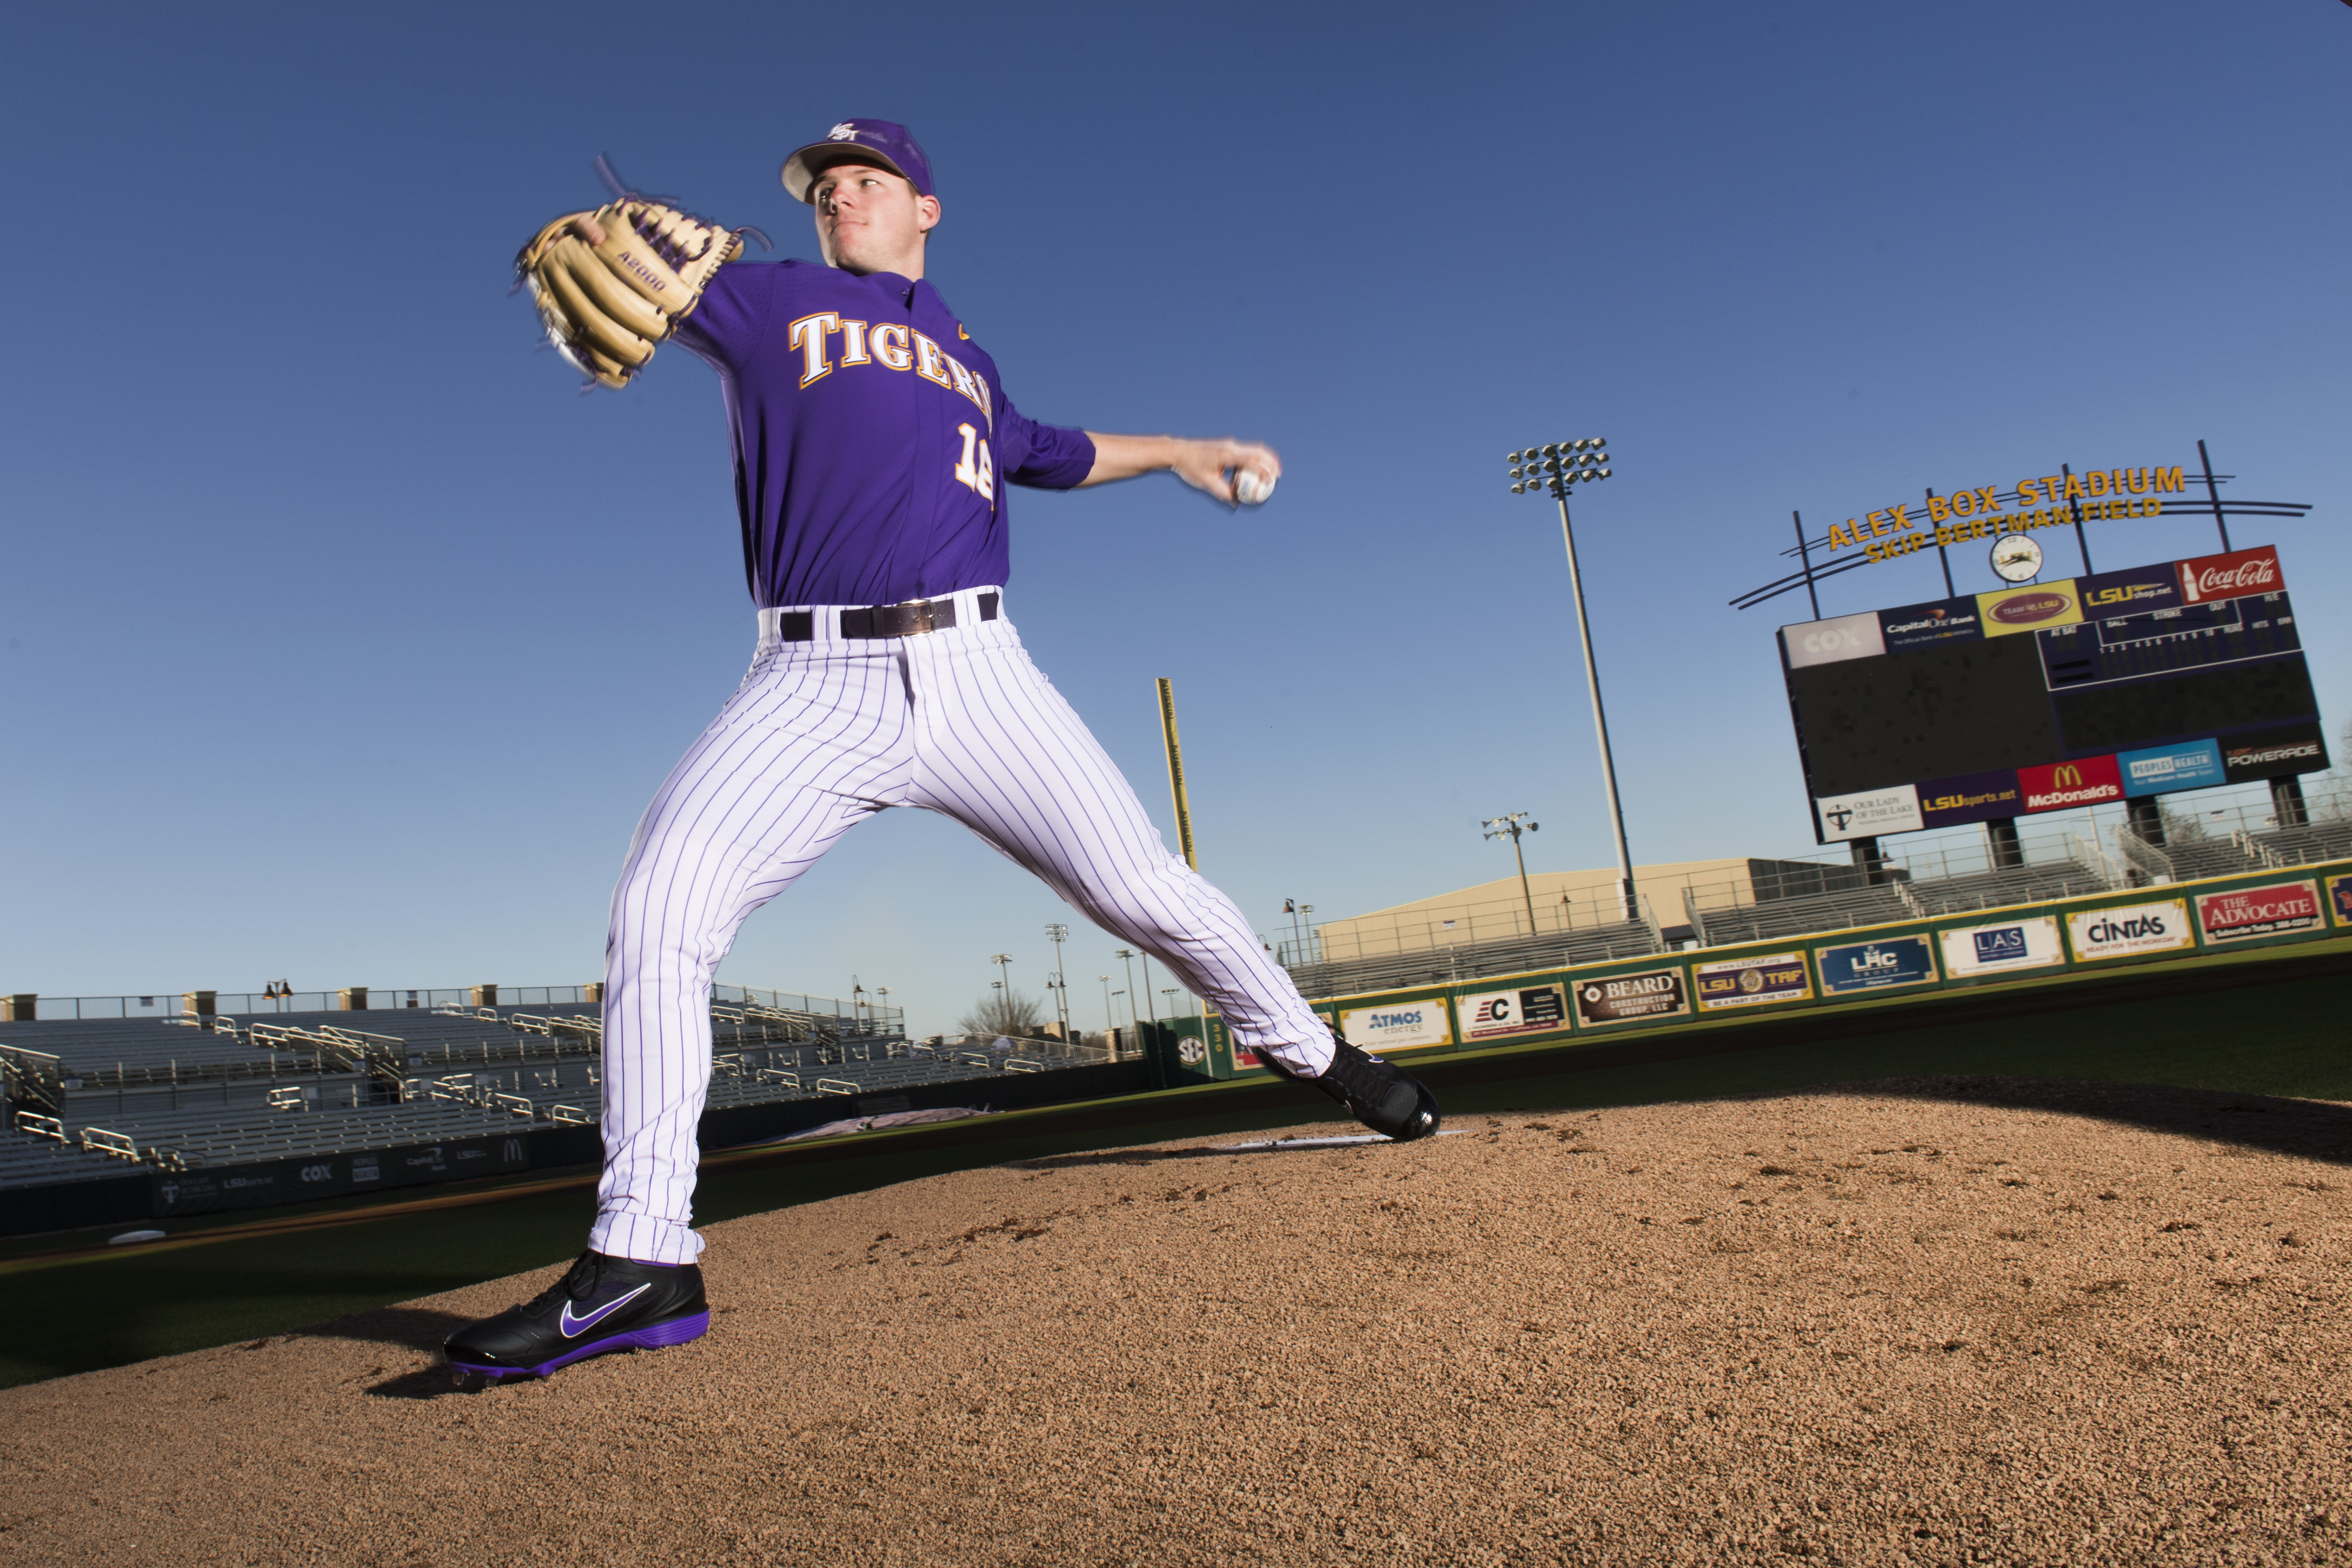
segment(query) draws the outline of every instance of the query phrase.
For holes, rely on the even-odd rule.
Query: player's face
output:
[[[823,171],[813,191],[815,225],[824,258],[828,264],[856,274],[887,271],[915,279],[921,276],[925,235],[940,218],[938,198],[919,195],[906,179],[879,168],[843,163]]]

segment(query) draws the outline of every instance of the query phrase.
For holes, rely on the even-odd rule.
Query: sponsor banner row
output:
[[[523,1170],[530,1166],[525,1138],[519,1133],[373,1151],[320,1154],[295,1159],[158,1173],[154,1180],[154,1211],[157,1215],[188,1215],[233,1210]]]
[[[2284,584],[2275,546],[2263,547],[1841,616],[1781,627],[1784,656],[1791,669],[1941,644],[2035,631],[2280,591]]]
[[[1661,962],[1654,968],[1462,994],[1450,1004],[1441,995],[1339,1010],[1339,1028],[1350,1043],[1377,1053],[1481,1046],[1506,1040],[1896,990],[2124,958],[2352,928],[2352,873],[2325,879],[2291,880],[2188,897],[2165,898],[1721,959]],[[1256,1066],[1255,1058],[1237,1052],[1236,1067]]]
[[[2318,725],[2305,723],[2251,732],[2229,739],[2212,738],[2012,770],[2003,769],[1817,798],[1814,804],[1824,843],[1937,828],[2315,771],[2327,766],[2327,752]]]

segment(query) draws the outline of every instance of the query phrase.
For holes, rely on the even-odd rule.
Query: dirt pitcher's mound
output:
[[[0,1393],[0,1552],[22,1561],[892,1563],[1748,1562],[1803,1555],[1853,1563],[2341,1562],[2347,1552],[2351,1114],[2331,1106],[2109,1091],[2104,1118],[1999,1100],[1981,1085],[1466,1120],[1463,1134],[1415,1145],[1234,1152],[1212,1142],[1071,1157],[938,1178],[712,1227],[708,1259],[716,1327],[692,1347],[587,1363],[544,1384],[457,1394],[425,1349],[442,1330],[553,1277],[503,1282],[290,1336]]]

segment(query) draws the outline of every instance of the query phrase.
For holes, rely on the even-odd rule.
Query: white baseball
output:
[[[1236,468],[1234,480],[1234,495],[1238,504],[1257,505],[1265,501],[1273,492],[1276,480],[1253,468],[1244,467]]]

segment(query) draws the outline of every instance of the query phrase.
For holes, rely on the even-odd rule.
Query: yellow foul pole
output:
[[[1171,681],[1167,678],[1158,678],[1157,684],[1170,781],[1181,851],[1189,866],[1199,870],[1181,752]]]

